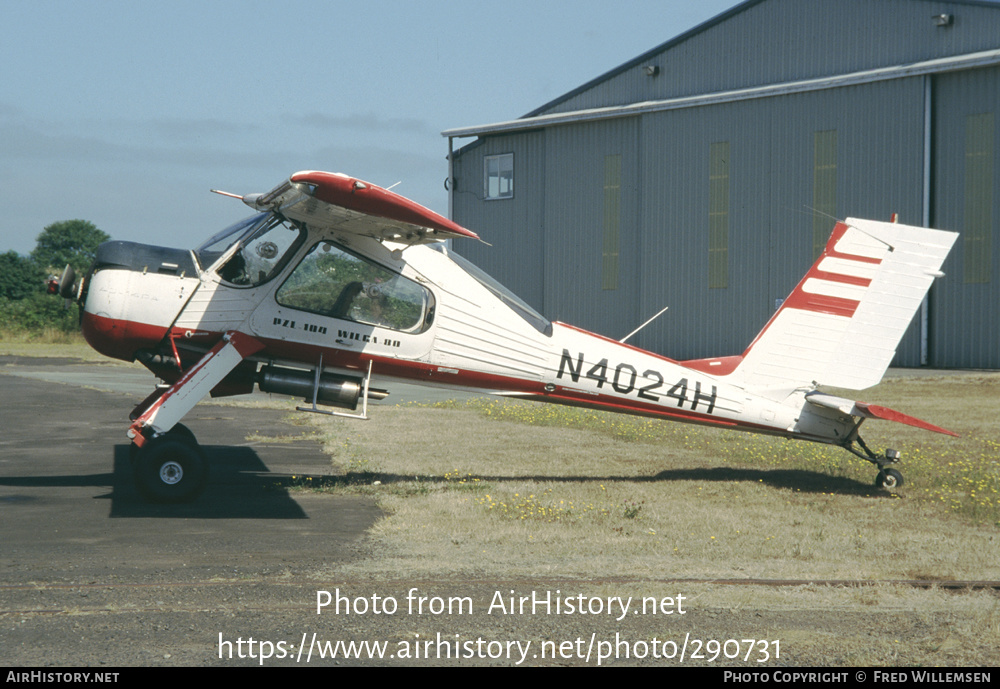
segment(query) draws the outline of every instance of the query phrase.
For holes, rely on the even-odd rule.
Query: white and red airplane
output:
[[[136,482],[147,499],[170,502],[195,499],[207,481],[207,458],[181,420],[206,394],[228,395],[262,391],[300,396],[310,403],[303,411],[320,411],[319,404],[350,409],[365,419],[368,399],[385,397],[382,387],[398,380],[599,409],[838,445],[879,467],[876,485],[892,488],[902,484],[897,451],[872,452],[858,433],[865,419],[884,419],[943,433],[951,432],[888,408],[833,396],[819,386],[862,390],[880,382],[898,344],[957,237],[956,233],[854,218],[836,224],[825,251],[742,355],[680,362],[562,323],[549,321],[445,245],[444,239],[478,237],[473,232],[395,193],[341,174],[299,171],[270,192],[237,197],[259,213],[224,230],[193,251],[114,241],[101,245],[91,272],[75,285],[71,270],[63,274],[60,293],[80,300],[84,337],[101,354],[129,361],[138,360],[165,382],[132,412],[130,428]]]

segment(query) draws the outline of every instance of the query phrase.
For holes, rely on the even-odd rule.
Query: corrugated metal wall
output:
[[[671,310],[641,334],[636,343],[680,359],[742,352],[776,308],[776,300],[786,297],[814,260],[812,245],[814,134],[834,129],[838,134],[837,183],[837,214],[886,219],[898,211],[901,221],[920,224],[921,150],[909,144],[921,139],[923,93],[920,78],[888,83],[646,115],[642,119],[643,190],[640,312],[651,314],[669,303]],[[712,142],[730,142],[730,179],[729,286],[725,289],[708,288],[709,153]],[[919,364],[919,340],[909,335],[901,354],[910,365]],[[829,232],[835,219],[824,220]]]
[[[932,297],[932,365],[953,367],[1000,368],[1000,222],[1000,134],[997,130],[1000,119],[1000,67],[937,76],[934,86],[935,119],[934,138],[935,159],[932,226],[963,232],[943,268],[946,278],[937,282]],[[985,282],[979,276],[967,274],[965,265],[972,251],[983,251],[985,247],[968,244],[965,235],[970,229],[967,217],[967,191],[985,183],[989,184],[992,227],[992,246],[988,247],[991,274]],[[992,180],[968,180],[968,174],[984,174],[967,162],[967,131],[971,117],[993,113],[992,152],[993,169]]]
[[[887,219],[896,212],[903,223],[921,225],[924,211],[925,87],[933,78],[932,226],[963,231],[968,208],[968,169],[968,142],[969,117],[991,111],[1000,123],[1000,68],[991,67],[934,76],[924,76],[558,126],[525,133],[484,137],[455,156],[455,217],[495,246],[461,244],[456,247],[547,315],[619,339],[666,305],[671,309],[629,342],[680,360],[741,353],[814,260],[814,206],[823,199],[836,216]],[[993,27],[992,46],[1000,46],[1000,8],[919,0],[832,3],[767,0],[671,49],[669,58],[718,65],[735,63],[711,51],[743,56],[746,72],[725,82],[731,88],[754,72],[763,82],[814,74],[818,68],[852,70],[909,59],[922,59],[946,50],[982,49],[984,28],[970,25],[976,17]],[[994,164],[993,180],[973,189],[981,197],[989,187],[992,218],[991,280],[969,284],[963,276],[962,240],[944,268],[949,275],[935,285],[930,304],[929,363],[939,366],[1000,367],[1000,179],[1000,166]],[[724,287],[709,287],[710,159],[713,143],[728,151],[726,219],[726,237],[728,261]],[[515,199],[507,201],[482,201],[483,156],[515,152]],[[590,95],[573,97],[573,106],[628,102],[637,92],[617,76]],[[808,37],[823,27],[824,41],[793,42],[780,51],[752,43],[752,37],[793,25]],[[914,367],[922,363],[919,322],[914,323],[904,339],[894,364]],[[877,48],[868,46],[870,24],[886,20],[883,4],[906,14]],[[932,26],[931,13],[955,12],[955,25],[944,29]],[[620,166],[620,189],[607,190],[609,162]],[[610,237],[616,254],[613,290],[607,274]],[[608,206],[613,197],[619,205],[614,234],[609,231]],[[712,90],[724,83],[703,74],[687,76]],[[910,31],[924,47],[910,45],[898,31]],[[1000,162],[1000,135],[993,135],[993,159]],[[834,145],[820,162],[816,144]],[[840,46],[837,56],[821,57],[831,43]],[[821,161],[826,171],[821,179],[815,170]],[[842,10],[852,17],[834,23]]]
[[[535,308],[544,311],[543,286],[542,277],[545,273],[544,199],[546,195],[545,132],[539,131],[485,140],[455,159],[454,173],[453,214],[491,245],[465,240],[456,242],[454,248],[506,285],[514,289],[520,297]],[[514,195],[512,199],[486,200],[484,192],[484,159],[487,155],[514,153]]]
[[[623,65],[620,72],[537,112],[552,113],[700,94],[839,74],[997,48],[997,7],[979,3],[944,2],[930,0],[767,0],[739,6],[729,18],[705,27],[630,66]],[[946,27],[935,26],[931,16],[943,13],[953,14],[955,23]],[[648,65],[659,66],[659,74],[652,78],[643,69]]]
[[[637,135],[637,121],[633,118],[584,125],[553,128],[546,133],[546,169],[547,199],[564,199],[570,202],[545,203],[546,244],[545,248],[544,305],[547,316],[618,338],[623,337],[637,325],[637,306],[635,296],[639,288],[639,239],[641,235]],[[604,289],[602,280],[605,210],[605,161],[608,156],[621,156],[621,186],[616,289]]]

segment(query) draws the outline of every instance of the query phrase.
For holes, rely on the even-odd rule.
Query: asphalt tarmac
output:
[[[274,410],[200,404],[185,419],[210,458],[211,472],[207,491],[192,505],[154,505],[144,502],[133,485],[126,432],[128,411],[149,392],[154,379],[142,371],[64,360],[0,357],[0,667],[166,665],[219,663],[217,635],[233,629],[231,617],[241,610],[293,609],[296,617],[314,604],[316,585],[288,585],[302,573],[363,556],[362,536],[380,515],[372,500],[361,497],[290,493],[285,487],[293,474],[333,474],[328,456],[309,438],[288,443],[259,445],[246,440],[253,433],[302,435],[305,430],[284,423]],[[266,629],[281,625],[282,615],[258,614]],[[270,629],[280,639],[286,632]]]

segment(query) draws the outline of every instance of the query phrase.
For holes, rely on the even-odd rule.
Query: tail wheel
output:
[[[203,452],[197,444],[186,439],[168,434],[150,441],[136,453],[133,466],[134,476],[138,490],[148,500],[160,503],[177,503],[194,501],[201,493],[207,483],[208,467]]]
[[[899,488],[903,486],[904,482],[902,474],[898,470],[892,469],[881,469],[878,474],[875,481],[876,487],[890,490]]]

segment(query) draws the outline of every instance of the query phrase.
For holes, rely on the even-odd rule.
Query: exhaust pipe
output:
[[[312,403],[315,395],[315,403],[355,410],[362,394],[364,379],[328,373],[320,374],[318,381],[314,372],[269,366],[264,366],[257,375],[257,382],[260,390],[264,392],[301,397],[307,402]],[[368,388],[368,399],[381,400],[388,396],[388,391]]]

